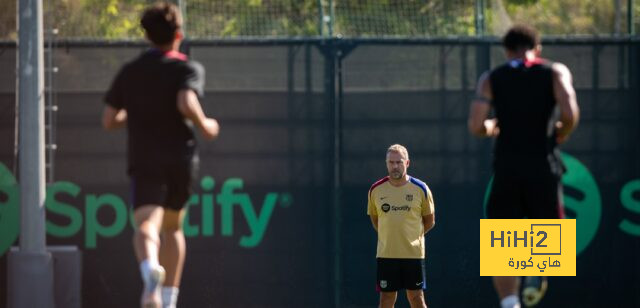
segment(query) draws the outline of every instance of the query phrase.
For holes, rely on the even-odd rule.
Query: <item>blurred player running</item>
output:
[[[105,97],[106,105],[103,114],[103,127],[108,130],[126,126],[128,134],[128,171],[131,181],[131,191],[136,227],[133,242],[135,253],[140,265],[141,276],[144,283],[141,305],[147,307],[175,307],[177,299],[186,250],[182,224],[185,203],[191,194],[190,184],[197,167],[196,143],[191,125],[196,126],[207,140],[217,138],[219,127],[217,121],[204,115],[197,97],[203,97],[204,69],[200,64],[187,60],[186,56],[178,52],[182,37],[181,28],[182,22],[180,12],[174,4],[159,3],[147,9],[142,15],[141,24],[152,48],[124,66],[117,75]]]
[[[508,62],[481,76],[477,86],[477,96],[471,104],[469,118],[469,130],[476,136],[497,138],[494,149],[494,176],[487,207],[487,217],[491,219],[556,219],[564,217],[561,179],[564,169],[559,153],[558,144],[565,142],[578,123],[579,111],[570,71],[565,65],[539,58],[541,47],[538,33],[532,28],[520,25],[510,29],[502,40]],[[503,308],[520,307],[520,300],[518,296],[519,277],[494,277],[494,284]],[[546,278],[526,277],[522,300],[528,307],[537,304],[544,294],[547,285]],[[496,119],[487,119],[492,107],[495,111]]]

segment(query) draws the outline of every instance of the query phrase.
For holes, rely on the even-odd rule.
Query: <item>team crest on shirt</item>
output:
[[[407,194],[406,197],[406,201],[410,201],[409,202],[413,201],[413,195],[411,194]]]
[[[390,210],[391,206],[388,204],[386,203],[381,206],[382,211],[386,213],[387,212]]]
[[[386,280],[381,280],[380,283],[380,287],[382,288],[386,288],[388,285]]]

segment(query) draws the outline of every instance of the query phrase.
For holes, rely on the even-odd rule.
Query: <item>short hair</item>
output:
[[[179,9],[174,4],[165,2],[158,2],[144,11],[141,18],[141,25],[144,29],[149,40],[157,45],[163,45],[171,43],[174,41],[176,32],[182,27],[182,17]]]
[[[402,155],[406,160],[409,160],[409,155],[407,149],[403,145],[397,144],[392,144],[387,150],[387,155],[391,152],[398,153]]]
[[[532,27],[525,25],[515,25],[509,29],[503,38],[502,43],[504,48],[511,51],[517,51],[521,49],[529,50],[534,48],[540,44],[540,37],[538,31]]]

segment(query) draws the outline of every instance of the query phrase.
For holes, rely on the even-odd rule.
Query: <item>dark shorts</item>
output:
[[[424,259],[403,259],[381,258],[377,258],[377,279],[376,288],[378,292],[393,292],[401,289],[412,290],[426,289],[425,270],[425,263]]]
[[[180,210],[184,207],[192,192],[191,183],[195,180],[195,176],[197,172],[197,159],[193,162],[169,165],[141,166],[132,167],[130,171],[131,185],[131,199],[134,209],[144,205],[159,205],[165,208],[175,210]]]
[[[563,198],[562,185],[559,176],[552,174],[542,174],[526,176],[517,176],[506,173],[496,172],[494,175],[492,185],[487,204],[486,213],[487,218],[492,219],[520,219],[524,218],[533,219],[559,219],[564,218]]]

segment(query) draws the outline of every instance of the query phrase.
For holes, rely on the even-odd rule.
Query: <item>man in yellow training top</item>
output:
[[[435,224],[433,196],[425,183],[407,174],[407,169],[410,161],[407,149],[403,145],[396,144],[389,147],[386,154],[386,164],[389,175],[373,184],[369,190],[368,199],[368,214],[378,235],[377,254],[377,289],[380,293],[380,308],[393,307],[397,298],[397,291],[405,288],[411,308],[422,307],[427,308],[423,291],[426,287],[425,276],[425,245],[424,236]]]

